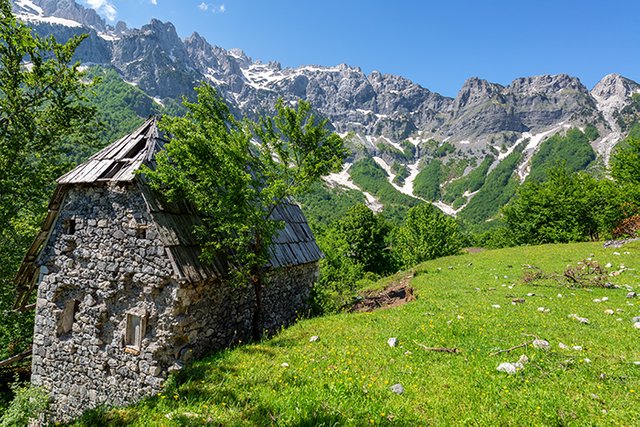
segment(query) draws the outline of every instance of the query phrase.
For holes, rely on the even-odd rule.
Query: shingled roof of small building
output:
[[[142,164],[153,165],[156,153],[164,147],[166,141],[158,130],[157,120],[154,116],[148,120],[134,132],[109,145],[57,180],[58,185],[50,202],[48,214],[42,225],[41,230],[28,252],[16,277],[16,283],[23,287],[33,287],[37,258],[46,241],[60,209],[64,195],[71,186],[105,183],[126,183],[137,184],[143,195],[150,213],[158,228],[160,238],[166,248],[178,278],[194,282],[223,276],[226,269],[222,259],[215,260],[211,263],[204,263],[199,260],[200,249],[193,235],[193,226],[201,223],[197,212],[189,202],[166,203],[151,190],[136,173]],[[283,221],[283,228],[278,232],[270,249],[270,267],[277,268],[316,262],[323,256],[315,241],[314,237],[299,206],[286,200],[275,208],[272,219]]]

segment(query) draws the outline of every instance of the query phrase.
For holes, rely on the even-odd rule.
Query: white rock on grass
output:
[[[549,313],[551,309],[543,307],[538,307],[537,311],[540,312],[545,313]]]
[[[640,322],[640,316],[637,316],[632,318],[632,322],[637,323],[635,322]]]
[[[498,309],[502,308],[501,307],[501,306],[497,304],[493,304],[492,307]]]
[[[640,329],[640,322],[635,322],[633,325],[634,328],[636,329]]]
[[[633,298],[637,297],[637,293],[635,292],[629,292],[626,296],[626,298]]]
[[[529,358],[525,355],[521,355],[517,363],[524,365],[528,363],[529,362]]]
[[[559,345],[559,348],[563,349],[567,349],[570,347],[565,344],[561,342],[559,342],[558,347]]]
[[[404,391],[404,387],[400,384],[399,383],[392,385],[390,388],[391,391],[397,394],[402,394]]]
[[[614,314],[614,310],[610,309],[607,309],[603,312],[608,315],[612,315]]]
[[[581,323],[586,324],[590,324],[589,319],[582,317],[581,317],[576,314],[571,314],[567,316],[570,318],[572,318],[576,320]]]
[[[281,367],[286,368],[290,367],[288,366],[290,365],[286,362],[283,362],[281,365]]]
[[[514,363],[506,362],[502,362],[497,368],[498,371],[507,373],[508,374],[514,374],[520,370],[524,368],[523,364],[519,362]]]
[[[309,342],[316,342],[320,340],[319,336],[313,335],[315,336],[310,337]]]
[[[535,339],[532,343],[533,347],[539,349],[545,350],[549,349],[550,345],[548,341],[540,339]]]
[[[609,298],[605,296],[606,297],[602,297],[601,300],[601,301],[605,302],[609,300]]]
[[[575,345],[577,346],[572,346],[572,349],[576,351],[581,351],[584,349],[582,348],[584,347],[580,346]]]
[[[387,344],[392,348],[397,346],[398,344],[398,339],[394,337],[387,339]]]
[[[593,302],[596,303],[601,303],[602,301],[602,299],[594,299]]]
[[[610,268],[612,267],[612,263],[607,263],[605,266],[605,268]]]

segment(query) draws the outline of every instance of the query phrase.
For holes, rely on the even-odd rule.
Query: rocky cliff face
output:
[[[292,102],[301,98],[310,101],[319,114],[328,118],[336,131],[342,133],[355,132],[360,152],[356,156],[378,156],[390,164],[398,162],[412,172],[401,191],[412,195],[412,183],[420,166],[432,160],[424,155],[429,145],[446,143],[451,146],[443,161],[466,161],[473,166],[490,153],[500,162],[521,143],[529,140],[523,162],[528,162],[543,139],[572,127],[596,126],[600,136],[591,145],[606,163],[612,149],[638,117],[640,100],[633,100],[634,93],[640,93],[640,85],[619,75],[608,75],[590,91],[576,78],[565,74],[522,77],[505,86],[474,77],[467,80],[455,98],[442,96],[401,77],[374,72],[367,75],[360,68],[343,64],[331,67],[310,65],[297,68],[282,68],[279,63],[254,61],[239,49],[228,50],[212,45],[196,32],[184,40],[180,39],[173,25],[155,20],[139,29],[129,29],[123,22],[110,27],[93,11],[68,0],[13,0],[16,14],[43,34],[54,34],[61,42],[76,34],[88,31],[90,35],[76,53],[82,62],[115,67],[125,80],[137,86],[156,99],[179,99],[184,95],[193,96],[193,88],[200,81],[206,81],[215,86],[236,113],[252,116],[269,111],[279,97]],[[400,144],[408,139],[415,147],[412,155],[396,156],[390,153],[401,148]],[[518,170],[527,171],[527,164],[522,164]],[[387,150],[380,150],[380,144],[390,146]],[[467,174],[474,166],[463,168]]]

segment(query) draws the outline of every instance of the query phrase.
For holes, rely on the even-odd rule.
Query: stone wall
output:
[[[173,271],[146,208],[144,200],[133,186],[72,187],[66,195],[49,240],[40,258],[42,279],[38,291],[34,336],[32,383],[51,390],[53,419],[64,421],[100,404],[119,405],[135,401],[160,389],[167,370],[176,360],[166,344],[174,334],[173,303],[179,291],[178,283],[172,279]],[[128,313],[136,313],[145,317],[147,325],[139,354],[127,350],[123,343]]]
[[[170,371],[180,368],[191,359],[250,339],[255,302],[254,290],[249,286],[232,285],[213,278],[207,282],[193,283],[177,280],[138,185],[117,186],[106,184],[102,186],[73,187],[68,190],[48,241],[40,257],[41,273],[35,320],[32,379],[34,385],[43,386],[52,392],[52,421],[67,421],[98,405],[125,405],[158,392]],[[263,330],[272,333],[293,322],[306,308],[311,288],[318,275],[317,262],[269,272],[263,294]],[[141,346],[127,346],[127,319],[132,316],[141,320]]]

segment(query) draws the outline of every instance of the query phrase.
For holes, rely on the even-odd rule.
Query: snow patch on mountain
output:
[[[516,170],[516,172],[519,178],[520,182],[523,182],[529,174],[531,169],[531,165],[530,163],[531,159],[538,148],[543,141],[547,137],[559,132],[564,129],[568,129],[572,126],[563,122],[549,130],[533,135],[528,132],[524,132],[518,141],[522,141],[528,138],[529,141],[523,152],[523,156],[519,165]],[[518,142],[515,143],[513,147],[517,146]]]
[[[324,177],[324,180],[329,186],[334,187],[338,186],[359,191],[365,196],[367,206],[375,212],[380,212],[384,209],[382,203],[371,194],[361,189],[352,181],[348,171],[353,164],[348,162],[344,164],[344,165],[342,170],[338,173],[332,173]]]

